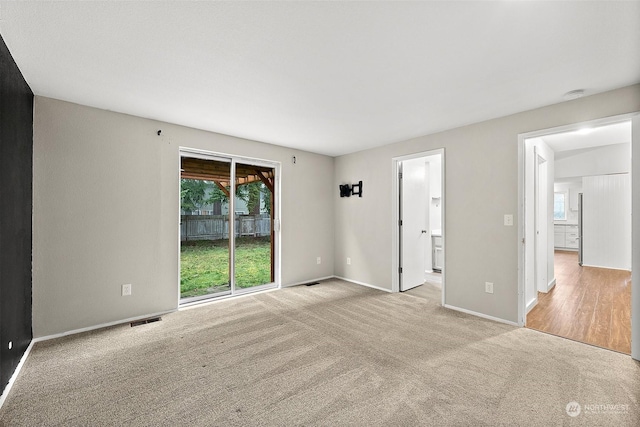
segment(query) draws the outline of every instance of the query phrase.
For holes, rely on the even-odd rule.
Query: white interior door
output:
[[[428,191],[425,178],[425,158],[401,161],[400,198],[400,217],[401,221],[400,230],[401,241],[400,262],[400,291],[405,291],[420,285],[424,283],[425,271],[425,260],[426,240],[428,236],[426,224],[427,220],[427,197]]]

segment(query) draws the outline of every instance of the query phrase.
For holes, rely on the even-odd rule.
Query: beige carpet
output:
[[[406,294],[428,299],[437,304],[442,304],[442,289],[441,284],[435,283],[425,282],[425,283],[409,290],[404,292]]]
[[[402,294],[391,294],[339,281],[330,281],[311,287],[301,286],[218,303],[165,316],[163,321],[133,328],[121,326],[36,344],[0,413],[0,426],[92,426],[115,425],[138,426],[232,426],[251,425],[274,426],[320,425],[338,426],[419,425],[525,426],[580,425],[639,426],[640,365],[627,356],[522,328],[516,328],[447,310],[428,300]],[[566,405],[573,400],[582,406],[578,417],[567,416]]]

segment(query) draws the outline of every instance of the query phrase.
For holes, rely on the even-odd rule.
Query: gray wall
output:
[[[33,320],[34,336],[39,337],[177,308],[178,297],[178,146],[185,146],[282,162],[282,285],[334,275],[391,290],[392,157],[445,147],[447,304],[514,322],[517,318],[518,256],[518,134],[640,110],[640,84],[630,87],[335,158],[323,156],[119,114],[36,96],[34,131],[34,246]],[[364,197],[339,198],[337,184],[364,181]],[[126,298],[120,297],[120,284],[133,283],[133,296]],[[514,214],[515,226],[503,227],[503,214]],[[484,281],[494,282],[494,295],[484,294]],[[321,256],[324,263],[316,266],[316,257]],[[291,155],[297,156],[297,165],[291,164]]]
[[[335,275],[391,290],[392,236],[392,158],[444,147],[445,153],[446,295],[447,304],[517,323],[518,294],[518,134],[620,114],[640,111],[640,84],[625,88],[550,106],[344,156],[335,158],[335,185],[363,180],[365,197],[339,199],[337,190],[333,193],[335,208]],[[514,227],[503,226],[503,214],[514,214]],[[484,293],[484,281],[494,282],[494,294]],[[346,265],[346,257],[351,257],[351,265]]]
[[[333,217],[333,158],[154,121],[36,96],[34,125],[33,302],[33,329],[35,338],[176,309],[178,304],[179,208],[179,146],[282,162],[281,207],[282,284],[286,285],[332,275],[334,246]],[[133,291],[130,297],[120,297],[120,286],[131,282]],[[316,256],[322,256],[322,265],[316,265]],[[293,154],[298,159],[295,165],[290,161]],[[156,134],[162,128],[162,137]]]

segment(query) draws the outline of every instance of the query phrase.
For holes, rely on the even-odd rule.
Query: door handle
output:
[[[421,232],[426,234],[427,232],[427,230],[421,230],[423,231]]]

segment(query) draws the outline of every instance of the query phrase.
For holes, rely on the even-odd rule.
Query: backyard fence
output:
[[[229,239],[229,217],[226,215],[181,215],[181,241],[200,240],[208,240]],[[271,232],[271,220],[269,214],[261,214],[257,215],[235,215],[235,237],[248,236],[255,237],[270,236]]]

